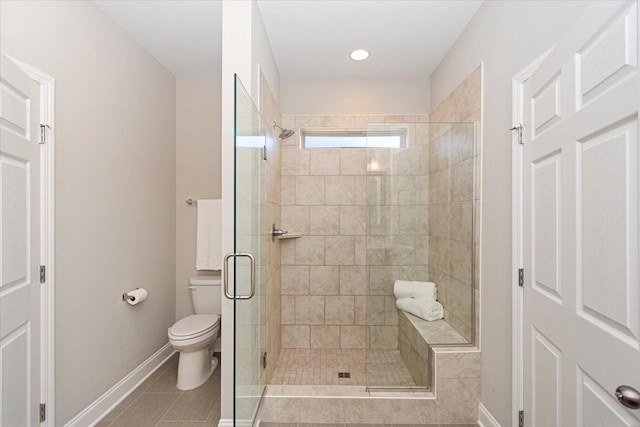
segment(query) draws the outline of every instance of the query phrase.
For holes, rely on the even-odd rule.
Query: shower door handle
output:
[[[225,255],[224,260],[223,280],[224,284],[224,292],[225,296],[229,299],[236,300],[246,300],[250,299],[254,296],[255,292],[255,280],[256,276],[255,271],[255,259],[252,254],[248,253],[240,252],[234,253],[229,253]],[[250,278],[250,293],[247,295],[234,295],[229,292],[228,283],[228,273],[229,267],[228,260],[231,258],[239,258],[244,257],[249,258],[251,271]],[[237,276],[234,270],[234,278]]]

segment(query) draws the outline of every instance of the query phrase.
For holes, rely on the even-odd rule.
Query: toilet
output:
[[[195,313],[178,321],[168,329],[169,342],[179,354],[177,382],[177,388],[181,390],[190,390],[196,388],[205,383],[218,366],[218,360],[212,356],[213,346],[217,339],[220,328],[221,296],[221,282],[219,278],[194,277],[190,279],[190,291]]]

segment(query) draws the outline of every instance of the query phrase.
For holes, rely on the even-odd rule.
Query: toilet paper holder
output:
[[[137,298],[135,296],[131,295],[130,296],[128,292],[122,294],[122,301],[126,301],[130,300],[133,301]],[[138,289],[140,288],[136,288],[134,289]],[[129,292],[131,292],[130,290]]]
[[[132,306],[145,302],[148,296],[148,291],[144,288],[136,288],[128,292],[122,294],[122,300],[128,304]]]

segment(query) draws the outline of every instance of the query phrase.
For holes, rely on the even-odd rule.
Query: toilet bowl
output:
[[[220,314],[212,314],[219,311],[219,304],[214,303],[219,299],[220,280],[195,278],[190,280],[190,286],[196,314],[188,316],[180,320],[168,329],[169,342],[179,354],[177,382],[176,387],[181,390],[190,390],[196,388],[205,383],[218,366],[218,360],[212,356],[213,345],[218,337],[220,329]]]
[[[203,384],[215,370],[218,364],[217,359],[211,357],[210,351],[218,335],[220,324],[220,317],[216,315],[208,315],[192,315],[182,319],[168,330],[169,343],[180,353],[178,367],[178,373],[177,388],[181,390],[190,390]]]

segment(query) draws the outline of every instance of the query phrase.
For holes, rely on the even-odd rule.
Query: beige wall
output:
[[[221,75],[216,75],[193,77],[176,77],[176,257],[176,272],[175,281],[176,303],[176,320],[192,314],[193,310],[190,293],[188,289],[190,277],[211,274],[219,276],[218,272],[196,271],[195,266],[196,226],[197,212],[196,204],[188,205],[185,201],[189,198],[196,199],[221,198],[220,117]]]
[[[280,75],[271,47],[266,29],[259,8],[254,0],[253,0],[251,14],[252,23],[251,40],[251,49],[252,61],[255,65],[252,74],[252,82],[242,82],[245,84],[251,84],[251,96],[262,112],[264,107],[272,101],[273,101],[277,107],[280,103]],[[269,87],[268,91],[273,100],[267,100],[267,104],[262,101],[262,82],[266,82]],[[277,111],[279,116],[280,110],[278,106]],[[259,73],[257,69],[259,66]]]
[[[55,134],[56,138],[56,314],[56,425],[63,425],[167,342],[167,329],[175,319],[175,83],[173,76],[129,37],[91,2],[3,2],[1,6],[0,38],[4,52],[56,78]],[[133,308],[121,300],[121,292],[143,286],[149,290],[149,300]]]
[[[430,102],[430,81],[428,77],[398,79],[388,78],[326,79],[283,79],[281,86],[281,110],[283,115],[326,115],[349,114],[424,114]]]
[[[474,126],[480,126],[482,68],[478,67],[431,112],[431,131],[429,183],[429,219],[431,226],[429,232],[430,278],[438,284],[439,300],[443,303],[445,310],[445,319],[452,326],[468,341],[472,342],[473,323],[472,319],[473,309],[471,303],[479,301],[479,277],[473,275],[472,259],[474,254],[478,265],[480,252],[479,241],[480,232],[479,221],[481,211],[479,177],[475,172],[480,168],[481,145]],[[479,311],[476,303],[475,311],[477,323]],[[474,204],[476,224],[473,229]],[[437,121],[447,125],[436,126]]]
[[[481,244],[483,253],[480,269],[482,288],[482,392],[481,398],[483,403],[502,425],[510,425],[512,420],[511,407],[512,394],[511,359],[512,344],[511,339],[511,292],[513,288],[511,258],[511,131],[511,80],[513,76],[554,45],[566,27],[566,23],[574,20],[591,2],[584,1],[543,2],[535,1],[515,1],[511,2],[484,2],[472,20],[431,76],[431,106],[435,107],[483,61],[483,150],[482,187],[483,207]]]

